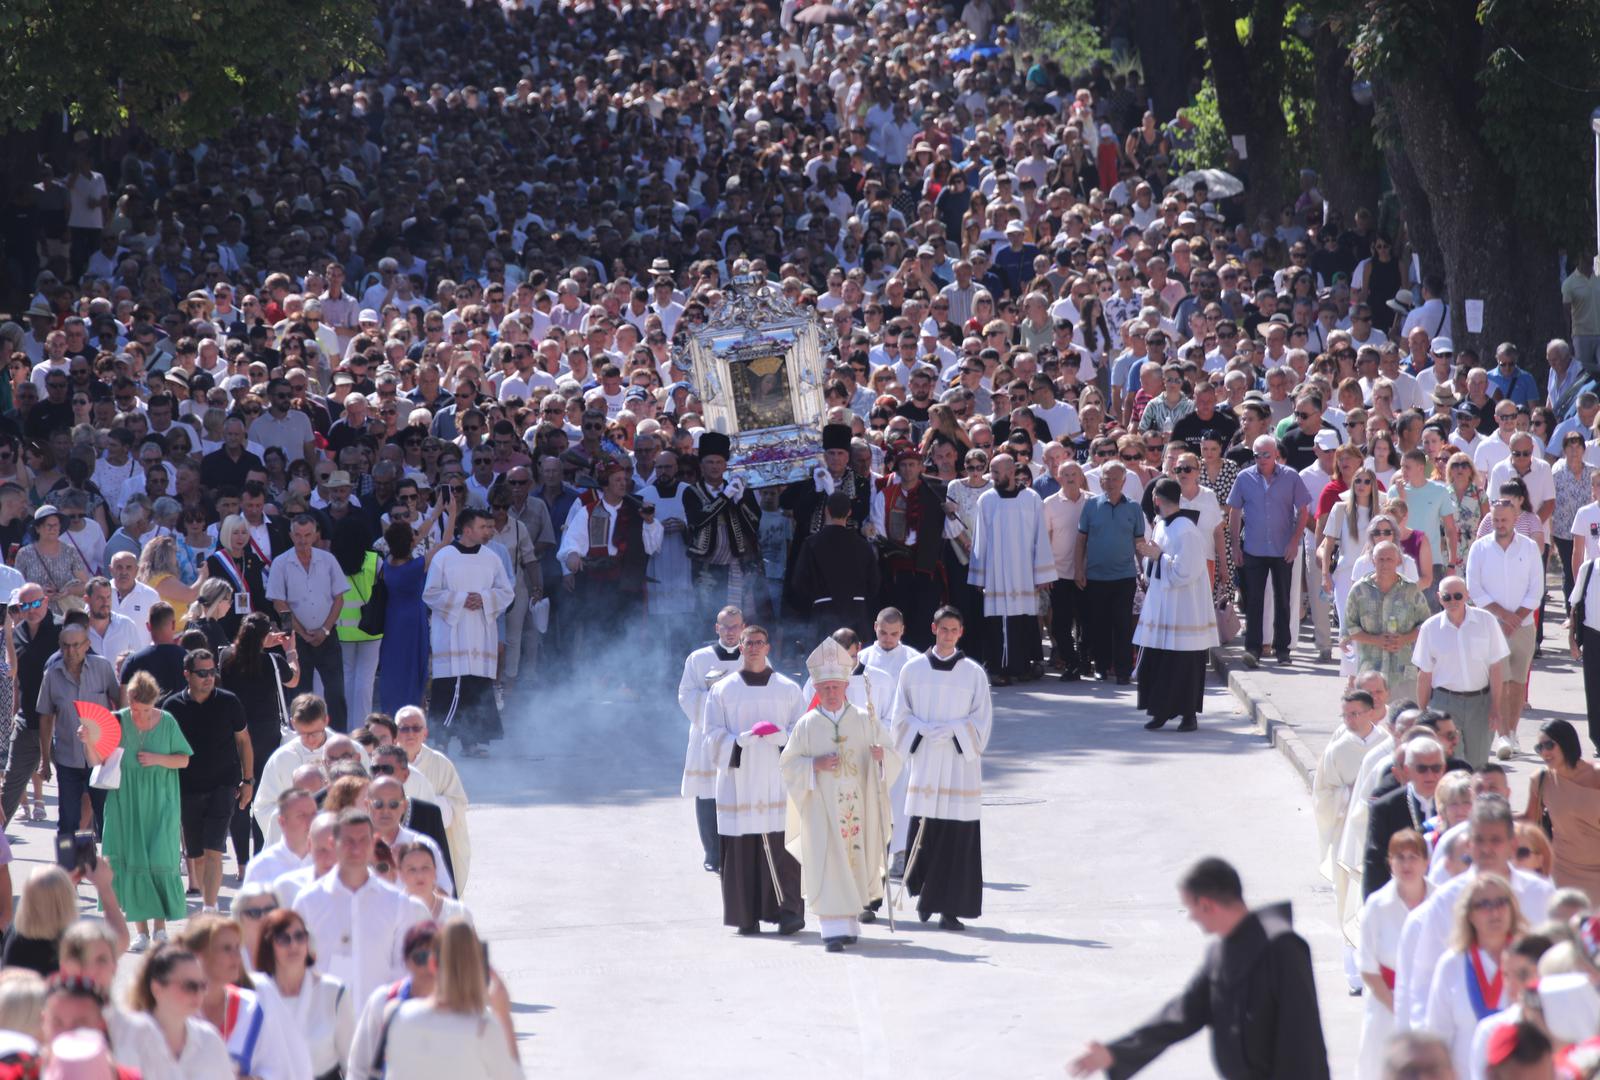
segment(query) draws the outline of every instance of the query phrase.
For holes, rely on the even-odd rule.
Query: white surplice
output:
[[[1038,589],[1058,578],[1040,496],[1030,488],[1025,488],[1008,497],[991,488],[978,498],[974,523],[974,537],[969,566],[969,582],[984,591],[983,615],[988,616],[1038,615]]]
[[[283,743],[271,754],[263,768],[262,779],[254,797],[251,811],[268,844],[276,843],[282,836],[278,821],[277,797],[293,785],[293,774],[302,764],[321,764],[324,760],[325,743],[314,750],[306,746],[298,736]]]
[[[910,816],[962,821],[979,821],[981,802],[981,761],[992,727],[992,703],[989,682],[981,666],[957,651],[949,657],[939,657],[931,650],[910,660],[901,672],[890,717],[890,729],[894,750],[909,761],[906,810]],[[934,664],[950,665],[950,670],[939,670]]]
[[[781,751],[794,724],[806,710],[798,684],[769,668],[770,678],[766,685],[749,685],[740,670],[716,683],[708,696],[703,715],[704,737],[707,753],[717,766],[715,791],[718,835],[739,836],[784,831],[787,800],[779,765]],[[775,735],[755,736],[745,733],[765,721],[780,729]],[[738,765],[733,762],[738,748]]]
[[[712,686],[721,679],[739,668],[742,662],[739,649],[725,650],[717,642],[691,652],[685,661],[677,693],[678,704],[689,724],[688,738],[680,790],[682,796],[688,798],[714,798],[716,793],[716,762],[711,757],[704,737],[703,716],[704,705]]]
[[[357,891],[343,885],[337,867],[299,892],[292,909],[302,916],[317,948],[318,969],[342,981],[356,1000],[364,1000],[376,988],[404,977],[403,938],[411,927],[430,918],[428,910],[422,903],[372,874]]]
[[[1337,923],[1343,928],[1359,913],[1359,884],[1352,894],[1349,872],[1335,854],[1335,846],[1342,837],[1346,819],[1351,809],[1354,788],[1361,766],[1370,750],[1388,740],[1388,734],[1375,724],[1364,738],[1356,735],[1342,723],[1326,746],[1313,779],[1312,793],[1319,840],[1318,857],[1320,873],[1334,885]]]
[[[678,615],[696,611],[696,596],[692,578],[692,568],[686,548],[687,531],[666,532],[664,528],[669,521],[687,522],[682,500],[686,485],[676,484],[671,496],[663,495],[654,484],[640,488],[639,497],[645,503],[656,507],[654,518],[664,529],[660,544],[649,560],[647,571],[648,582],[646,592],[647,610],[650,615]]]
[[[1142,647],[1178,652],[1201,652],[1217,645],[1219,639],[1207,560],[1212,551],[1211,541],[1183,511],[1169,521],[1158,519],[1150,534],[1151,541],[1161,547],[1161,556],[1147,562],[1148,587],[1132,638],[1133,643]]]
[[[890,818],[887,803],[889,787],[902,766],[899,756],[886,746],[887,732],[881,723],[848,702],[836,715],[819,707],[809,711],[798,720],[781,755],[782,778],[789,797],[784,846],[801,863],[803,896],[812,913],[823,919],[855,919],[870,902],[881,898]],[[841,759],[835,769],[817,773],[812,759],[838,753]],[[870,755],[873,746],[883,747],[882,770]]]
[[[469,676],[494,678],[497,672],[498,652],[497,616],[511,604],[516,594],[501,558],[484,546],[470,553],[451,543],[436,554],[428,568],[423,598],[430,612],[431,672],[435,679]],[[482,598],[482,607],[470,611],[464,606],[470,593],[476,593]]]
[[[410,764],[413,773],[422,773],[432,785],[437,794],[433,801],[443,809],[448,807],[450,814],[446,828],[446,839],[449,846],[458,896],[464,895],[471,858],[471,846],[467,823],[468,797],[455,766],[444,754],[424,744]]]
[[[858,655],[858,660],[870,667],[875,667],[889,674],[892,680],[897,680],[905,664],[920,653],[915,649],[903,644],[898,645],[892,650],[885,650],[875,642],[863,646]]]

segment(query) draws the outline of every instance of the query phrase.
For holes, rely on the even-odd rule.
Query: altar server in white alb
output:
[[[776,923],[780,934],[791,935],[805,926],[800,867],[784,847],[787,798],[780,769],[780,755],[794,725],[805,711],[799,685],[769,667],[769,634],[759,626],[747,626],[740,637],[741,665],[737,672],[719,680],[709,693],[703,715],[707,753],[716,764],[716,816],[721,845],[721,879],[725,925],[736,927],[741,935],[758,934],[760,921]]]
[[[1136,553],[1146,560],[1147,590],[1132,641],[1141,648],[1137,669],[1137,704],[1153,718],[1144,725],[1147,730],[1160,730],[1174,715],[1182,718],[1177,731],[1191,732],[1197,729],[1197,714],[1202,711],[1209,650],[1219,642],[1207,559],[1212,544],[1197,526],[1199,511],[1181,509],[1182,490],[1177,480],[1166,478],[1155,481],[1153,499],[1158,517],[1149,539],[1135,540]]]
[[[897,679],[906,662],[919,654],[918,650],[903,644],[902,639],[906,628],[903,614],[897,607],[886,607],[878,613],[874,623],[875,641],[863,647],[857,658],[868,666],[878,668],[887,673],[893,680]]]
[[[965,626],[959,609],[947,606],[936,611],[933,624],[934,647],[906,663],[900,675],[891,716],[892,748],[908,761],[907,811],[910,816],[910,846],[905,871],[905,887],[918,898],[917,911],[923,922],[939,914],[942,929],[965,930],[960,919],[981,916],[983,883],[980,834],[981,762],[992,728],[992,698],[984,670],[957,648]]]
[[[811,654],[806,663],[819,700],[797,723],[781,756],[782,776],[790,799],[786,822],[786,848],[801,864],[803,897],[820,920],[826,951],[837,952],[856,942],[860,922],[872,922],[886,881],[890,786],[902,762],[886,745],[888,731],[876,718],[847,699],[855,661],[850,652],[830,636]]]
[[[905,664],[920,653],[915,649],[902,643],[905,627],[904,616],[898,608],[886,607],[879,612],[874,623],[875,641],[864,646],[857,655],[858,662],[869,668],[880,670],[888,676],[891,706],[894,688]],[[893,822],[891,878],[899,880],[903,874],[909,830],[909,816],[906,811],[906,790],[910,770],[902,768],[891,793]],[[879,721],[888,724],[891,709],[879,707]]]
[[[989,463],[994,486],[977,500],[969,568],[969,582],[983,591],[984,653],[994,685],[1007,685],[1015,678],[1036,678],[1043,672],[1043,652],[1039,620],[1039,590],[1058,578],[1040,496],[1023,481],[1010,454],[997,454]]]
[[[460,738],[466,756],[487,757],[485,743],[502,735],[501,720],[492,689],[497,670],[498,635],[496,617],[511,604],[516,594],[500,556],[482,546],[495,533],[492,515],[468,508],[459,514],[457,539],[434,556],[427,573],[423,600],[430,610],[431,664],[431,707],[449,733]]]
[[[1351,902],[1359,899],[1359,884],[1352,890],[1348,870],[1335,857],[1335,845],[1341,837],[1350,809],[1353,790],[1368,751],[1387,739],[1387,734],[1376,722],[1378,714],[1372,695],[1363,689],[1345,691],[1341,700],[1342,726],[1336,731],[1324,750],[1314,777],[1312,791],[1318,834],[1319,867],[1323,877],[1333,883],[1338,926],[1347,927],[1356,913]],[[1347,939],[1344,953],[1346,978],[1352,992],[1361,989],[1360,970],[1356,960],[1355,943]]]
[[[703,726],[703,709],[711,688],[721,679],[741,667],[740,638],[744,628],[742,613],[737,607],[727,606],[718,613],[715,626],[717,641],[690,653],[685,660],[677,694],[678,703],[690,725],[680,792],[683,797],[694,799],[699,836],[703,847],[704,869],[716,873],[721,868],[721,846],[717,829],[716,804],[717,765],[709,754]]]

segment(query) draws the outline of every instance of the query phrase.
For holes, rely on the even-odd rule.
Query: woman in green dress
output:
[[[126,686],[127,707],[117,713],[121,728],[120,784],[107,792],[102,852],[112,865],[114,890],[129,920],[136,922],[136,934],[129,951],[141,952],[151,944],[149,921],[154,920],[156,940],[166,940],[165,921],[186,917],[184,885],[181,876],[181,806],[178,771],[188,764],[192,750],[171,714],[155,707],[161,690],[148,672],[137,672]],[[90,745],[88,729],[80,724],[79,732],[91,767],[103,760]]]

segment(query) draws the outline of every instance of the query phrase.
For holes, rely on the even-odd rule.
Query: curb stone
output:
[[[1282,753],[1309,791],[1318,762],[1317,756],[1269,698],[1259,694],[1250,686],[1241,664],[1237,663],[1238,650],[1215,647],[1210,650],[1211,666],[1226,681],[1229,689],[1257,729]]]

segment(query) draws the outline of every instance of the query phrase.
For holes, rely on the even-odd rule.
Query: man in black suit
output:
[[[1457,771],[1474,772],[1469,763],[1455,755],[1459,746],[1460,732],[1451,715],[1437,710],[1412,707],[1397,715],[1395,726],[1397,742],[1406,743],[1408,733],[1416,727],[1432,733],[1432,737],[1441,744],[1446,754],[1446,773]],[[1392,764],[1380,774],[1368,799],[1373,801],[1394,791],[1401,783],[1395,776]]]
[[[803,542],[793,564],[790,582],[797,604],[814,626],[812,640],[829,632],[829,628],[850,627],[863,640],[872,624],[871,609],[876,606],[879,584],[878,561],[871,543],[858,529],[850,526],[852,499],[845,491],[836,490],[826,498],[824,526]]]
[[[794,568],[803,544],[826,525],[825,505],[833,493],[842,491],[849,500],[848,524],[857,529],[864,525],[870,512],[872,485],[870,477],[863,477],[850,467],[852,430],[848,424],[826,424],[822,429],[823,463],[814,470],[811,481],[801,481],[787,485],[779,496],[779,508],[794,520],[794,530],[789,548],[786,601],[801,614],[809,614],[808,600],[795,593]],[[829,625],[829,629],[854,624],[836,622]]]
[[[443,869],[454,875],[453,861],[447,840],[442,811],[437,803],[412,796],[408,790],[402,823],[407,828],[434,841],[444,858]],[[409,760],[403,748],[396,743],[377,748],[373,756],[373,777],[392,776],[404,786],[411,777]]]
[[[1409,739],[1402,747],[1404,762],[1397,756],[1394,768],[1396,779],[1403,785],[1388,794],[1375,798],[1370,805],[1367,838],[1364,856],[1363,897],[1369,896],[1391,879],[1387,860],[1389,840],[1396,833],[1408,827],[1422,833],[1422,822],[1435,813],[1434,793],[1446,769],[1446,750],[1440,742],[1430,736]]]

